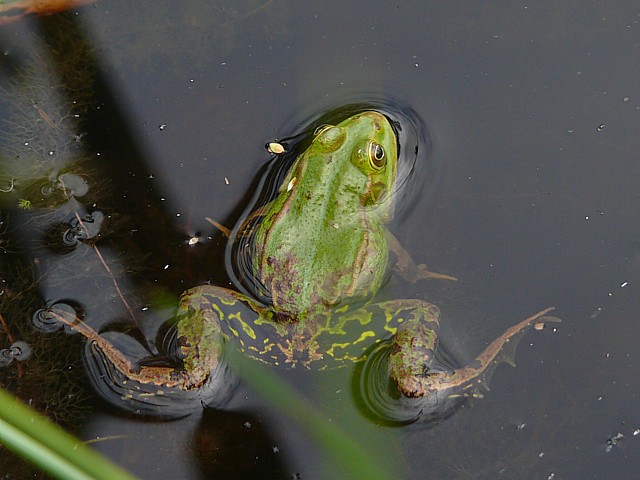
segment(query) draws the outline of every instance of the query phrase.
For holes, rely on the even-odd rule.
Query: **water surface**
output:
[[[437,181],[428,183],[394,230],[417,261],[460,278],[455,285],[390,281],[384,297],[412,296],[436,303],[442,308],[443,338],[453,356],[467,361],[507,327],[546,306],[554,305],[563,324],[525,337],[516,354],[517,368],[499,367],[484,399],[470,402],[437,427],[379,427],[365,417],[354,402],[349,370],[327,375],[297,371],[279,373],[335,425],[353,435],[400,478],[631,478],[640,466],[638,318],[640,240],[637,154],[640,99],[638,51],[640,10],[631,2],[505,4],[397,2],[373,2],[363,6],[333,2],[190,2],[176,11],[175,1],[140,5],[113,0],[47,18],[30,18],[0,27],[3,132],[0,151],[2,290],[2,349],[20,337],[34,344],[34,358],[2,370],[0,382],[76,430],[83,439],[107,438],[93,445],[142,478],[205,478],[217,474],[255,479],[256,470],[275,478],[339,478],[335,461],[304,428],[243,384],[227,408],[171,422],[146,422],[119,414],[99,403],[91,416],[85,415],[95,394],[83,384],[80,339],[70,335],[33,333],[30,312],[60,300],[79,305],[94,327],[137,320],[143,331],[170,315],[171,304],[184,289],[209,281],[225,286],[224,239],[205,220],[206,215],[231,226],[241,213],[268,158],[263,144],[295,133],[311,119],[343,104],[381,99],[411,108],[423,120],[433,144],[429,161],[439,166]],[[98,245],[102,261],[89,241],[69,250],[51,240],[74,211],[105,215]],[[72,204],[58,177],[67,172],[80,174],[90,188]],[[44,396],[33,386],[54,375]],[[191,248],[186,241],[198,233],[202,241]],[[12,460],[3,450],[0,466]]]

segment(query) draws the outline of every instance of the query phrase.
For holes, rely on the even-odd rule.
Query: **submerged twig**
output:
[[[109,276],[110,277],[119,297],[126,308],[134,324],[139,328],[140,328],[139,322],[138,322],[133,310],[127,301],[120,287],[118,282],[97,246],[94,242],[91,245],[106,271]],[[83,222],[79,214],[75,211],[75,215],[80,225],[87,231],[88,231]]]
[[[52,310],[50,313],[58,320],[66,325],[73,330],[79,333],[89,340],[93,341],[108,357],[111,362],[122,372],[130,372],[134,370],[132,362],[118,349],[110,342],[101,336],[96,330],[76,316],[75,316],[73,322]]]
[[[205,217],[205,220],[211,224],[215,227],[224,235],[228,238],[229,238],[231,234],[231,230],[225,226],[215,220],[210,218],[211,217]]]
[[[42,0],[38,1],[28,0],[17,0],[0,4],[0,25],[4,25],[18,20],[28,14],[49,15],[96,2],[93,0]]]

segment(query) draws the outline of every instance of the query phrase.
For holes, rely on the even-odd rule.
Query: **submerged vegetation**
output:
[[[29,53],[14,62],[3,73],[9,79],[0,85],[3,116],[0,132],[0,307],[0,348],[6,355],[0,367],[0,387],[16,396],[60,425],[75,429],[88,412],[88,390],[79,381],[82,364],[78,355],[79,339],[63,331],[50,335],[42,335],[32,324],[32,313],[47,303],[46,293],[52,277],[52,264],[46,261],[50,253],[45,234],[69,209],[80,205],[75,199],[88,193],[90,173],[87,167],[88,155],[81,142],[83,121],[92,101],[91,47],[68,22],[58,19],[56,24],[40,37],[31,37]],[[3,473],[20,479],[31,467],[3,460]],[[0,455],[7,456],[6,451],[0,450]]]

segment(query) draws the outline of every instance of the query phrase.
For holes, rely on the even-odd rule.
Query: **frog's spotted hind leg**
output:
[[[513,355],[517,342],[530,326],[554,308],[547,308],[511,327],[495,340],[467,366],[451,371],[433,370],[431,366],[435,346],[432,332],[424,323],[415,320],[401,324],[393,340],[389,361],[390,375],[396,382],[399,390],[405,397],[425,397],[434,396],[443,406],[451,399],[475,395],[478,386],[486,383],[496,366],[503,361],[513,365]],[[546,317],[545,321],[561,321],[557,318]]]
[[[218,371],[222,361],[225,338],[231,336],[240,337],[240,342],[251,334],[251,326],[242,320],[239,314],[229,314],[226,310],[234,310],[240,304],[247,304],[256,311],[261,310],[259,305],[238,292],[217,286],[205,285],[187,290],[182,294],[177,312],[176,337],[177,347],[184,367],[172,374],[180,379],[176,385],[185,390],[199,387],[207,380],[210,373]]]
[[[189,373],[172,367],[150,366],[139,365],[128,357],[109,340],[79,318],[71,320],[61,315],[54,315],[60,321],[85,337],[106,361],[111,364],[113,368],[127,379],[143,384],[167,387],[176,387],[183,390],[191,390],[203,385],[207,378],[208,373],[204,375],[193,372]]]

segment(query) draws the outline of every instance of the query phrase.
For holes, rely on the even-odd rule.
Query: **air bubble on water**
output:
[[[75,174],[71,173],[64,173],[58,177],[58,182],[59,188],[65,192],[65,194],[80,197],[86,194],[89,190],[89,186],[87,182],[81,177]]]
[[[10,349],[4,349],[0,350],[0,367],[2,367],[10,365],[13,361],[14,357]]]
[[[54,189],[53,185],[49,184],[47,184],[41,188],[41,194],[46,197],[50,196],[53,193]]]
[[[32,323],[37,330],[47,333],[55,332],[65,325],[61,318],[71,323],[76,320],[76,312],[73,307],[63,302],[59,302],[52,305],[51,307],[38,309],[32,316]]]
[[[32,347],[27,343],[23,341],[16,341],[11,345],[10,350],[14,358],[18,361],[22,361],[27,360],[31,356],[32,352]]]
[[[63,244],[67,246],[76,246],[79,242],[82,237],[83,233],[83,229],[80,227],[76,227],[74,228],[70,228],[63,232]]]
[[[78,218],[74,217],[69,223],[70,228],[63,232],[63,243],[68,246],[74,246],[81,241],[93,238],[99,233],[105,215],[99,211],[95,211],[91,214],[87,215],[80,221]]]

